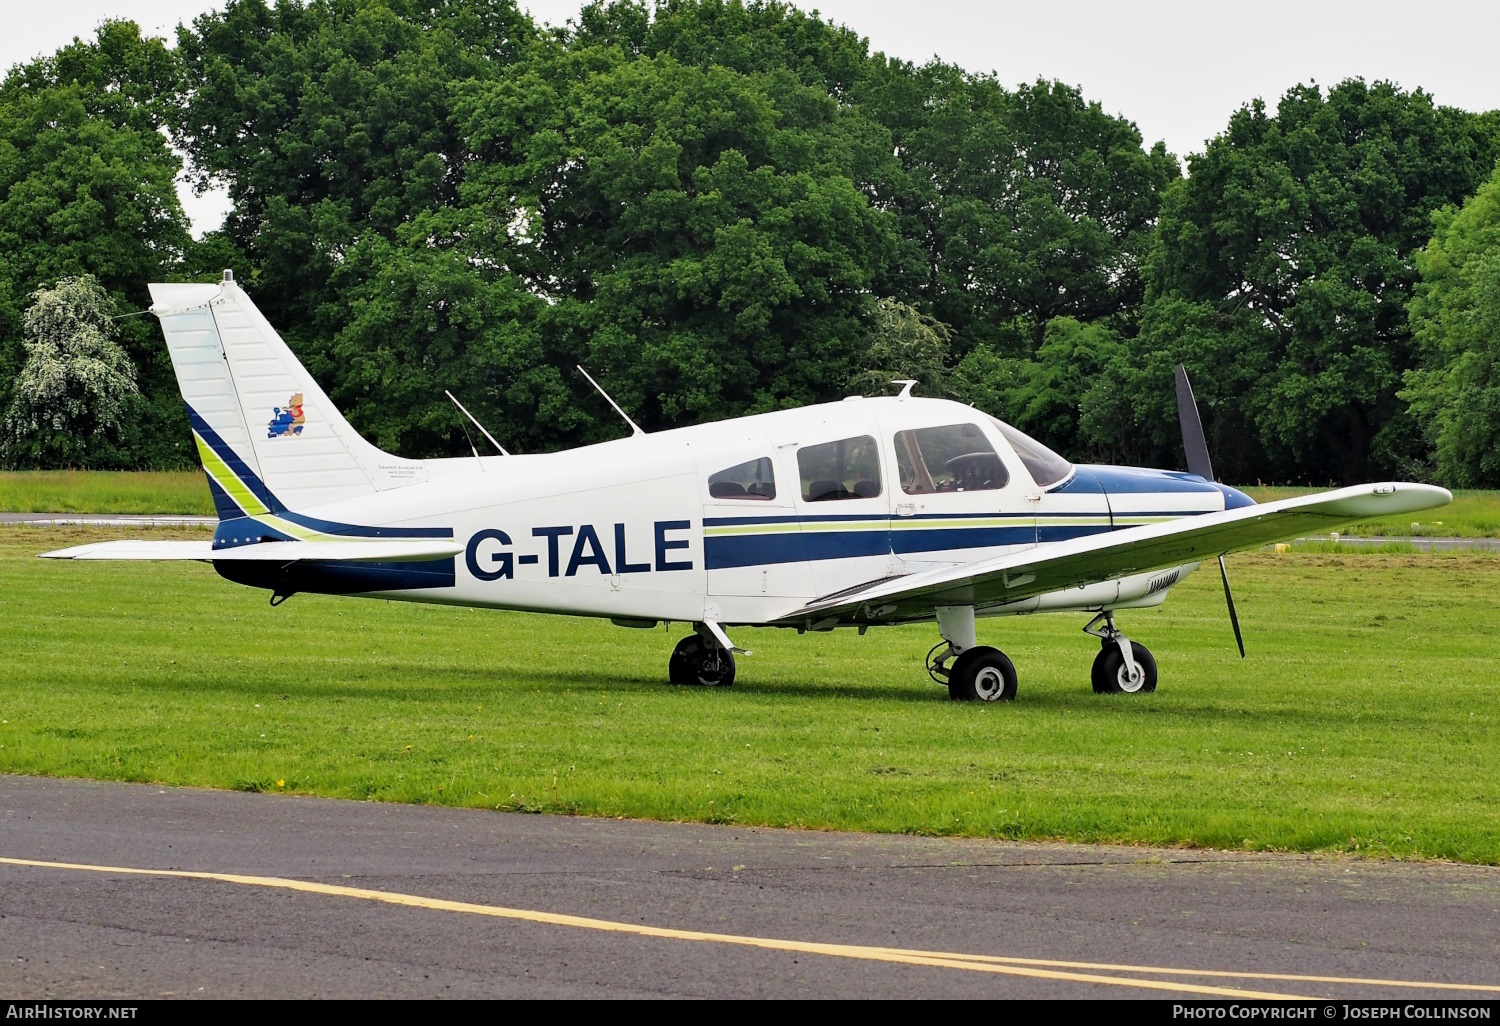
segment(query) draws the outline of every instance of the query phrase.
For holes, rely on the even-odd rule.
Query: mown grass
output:
[[[1500,609],[1500,558],[1484,555],[1247,554],[1230,562],[1251,659],[1236,658],[1215,573],[1191,576],[1161,610],[1121,613],[1121,623],[1156,652],[1163,676],[1155,696],[1093,696],[1086,681],[1096,643],[1079,632],[1081,615],[985,621],[980,639],[1007,649],[1021,672],[1020,701],[1003,707],[951,703],[921,670],[934,631],[919,627],[815,635],[739,630],[736,642],[755,650],[731,690],[674,689],[664,683],[667,654],[683,630],[629,631],[595,621],[300,595],[272,610],[263,593],[228,585],[202,564],[46,563],[36,552],[103,536],[101,532],[9,527],[0,538],[0,771],[580,814],[901,832],[1371,853],[1500,863],[1500,648],[1492,634]]]
[[[0,512],[214,515],[215,509],[202,471],[124,472],[86,471],[21,471],[0,473]]]
[[[1365,521],[1344,529],[1342,533],[1362,536],[1425,537],[1500,537],[1500,491],[1486,490],[1454,490],[1454,500],[1450,505],[1393,519],[1389,518]],[[1258,502],[1263,502],[1321,491],[1326,489],[1258,486],[1241,489]]]

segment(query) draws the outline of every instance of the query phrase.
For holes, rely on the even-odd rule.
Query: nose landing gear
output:
[[[1154,657],[1145,646],[1131,641],[1115,626],[1112,611],[1100,612],[1083,630],[1101,639],[1101,650],[1094,661],[1091,673],[1092,689],[1097,694],[1122,693],[1151,693],[1156,689],[1158,673]]]

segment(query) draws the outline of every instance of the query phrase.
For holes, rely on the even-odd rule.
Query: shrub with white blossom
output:
[[[14,383],[11,403],[0,426],[0,461],[11,467],[89,465],[92,456],[111,445],[127,415],[132,401],[138,394],[134,367],[124,349],[116,342],[112,299],[91,274],[60,279],[54,288],[37,290],[23,320],[26,360]]]

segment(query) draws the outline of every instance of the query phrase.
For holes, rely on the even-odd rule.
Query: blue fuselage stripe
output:
[[[980,548],[1019,546],[1073,539],[1122,529],[1130,524],[1114,525],[1108,513],[1045,512],[1034,515],[1017,515],[1006,525],[964,526],[967,519],[1006,519],[1002,513],[924,515],[921,520],[946,522],[950,526],[902,527],[900,517],[882,523],[879,516],[836,518],[824,517],[704,518],[704,528],[734,527],[749,531],[758,526],[778,529],[766,533],[706,534],[704,540],[705,563],[708,570],[748,567],[781,563],[896,554],[933,553]],[[1129,518],[1173,518],[1196,515],[1199,511],[1131,512]],[[833,520],[858,521],[865,529],[829,530],[826,525]],[[816,524],[819,529],[802,533],[785,530],[791,524]]]
[[[961,527],[891,531],[892,550],[897,553],[910,553],[998,546],[1030,545],[1035,540],[1035,528],[1029,524],[1022,526],[967,528]]]
[[[453,538],[453,528],[370,527],[328,521],[285,510],[279,516],[298,525],[327,534],[357,537],[382,538]]]

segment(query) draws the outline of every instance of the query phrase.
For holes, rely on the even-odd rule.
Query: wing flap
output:
[[[96,560],[217,561],[264,561],[287,563],[309,560],[347,562],[417,562],[451,557],[462,551],[462,546],[448,540],[422,541],[371,540],[328,542],[268,542],[214,550],[211,541],[160,541],[120,540],[88,544],[42,554],[42,558]]]
[[[1371,517],[1404,514],[1448,504],[1453,498],[1447,490],[1426,484],[1384,484],[1360,486],[1142,526],[1042,546],[1011,554],[874,583],[865,588],[816,601],[778,622],[797,622],[811,617],[862,620],[896,620],[930,616],[935,605],[996,606],[1054,592],[1215,557],[1226,552],[1247,549],[1317,531],[1324,531]]]

